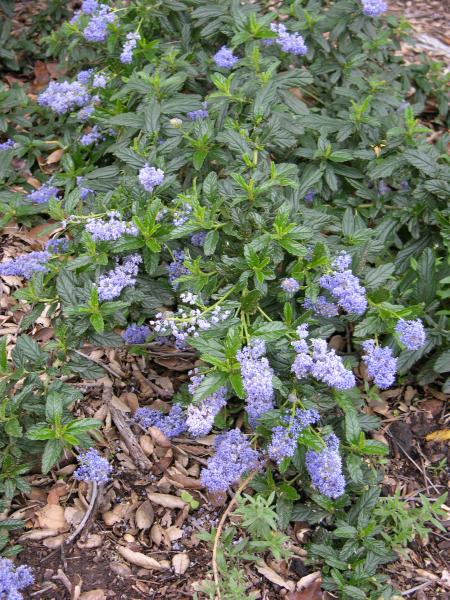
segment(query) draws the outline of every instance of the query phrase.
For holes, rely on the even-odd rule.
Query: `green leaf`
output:
[[[212,256],[216,249],[217,244],[219,240],[219,232],[216,230],[210,230],[207,234],[203,245],[203,249],[206,256]]]
[[[197,388],[193,396],[194,402],[199,402],[212,394],[216,391],[221,387],[227,385],[227,381],[228,379],[227,374],[219,371],[215,371],[207,375],[206,375]]]
[[[251,333],[252,337],[257,338],[261,338],[267,341],[273,341],[279,339],[287,334],[288,330],[286,326],[283,322],[279,321],[273,321],[264,323],[257,325],[253,328]]]
[[[375,440],[366,440],[361,450],[365,454],[369,455],[384,456],[389,454],[389,447],[385,444],[379,441]]]
[[[386,263],[373,269],[369,269],[366,274],[364,279],[366,286],[369,290],[376,289],[386,282],[393,274],[395,270],[395,265],[392,263]]]
[[[49,393],[46,399],[46,403],[45,410],[47,421],[54,422],[61,419],[63,412],[63,402],[61,396],[56,393]]]
[[[55,439],[51,439],[46,443],[42,457],[42,472],[44,475],[48,473],[53,465],[58,461],[62,454],[62,446],[59,440]]]
[[[91,315],[90,316],[90,322],[91,324],[94,328],[97,333],[102,334],[104,331],[104,322],[103,317],[101,313],[95,313]]]
[[[350,443],[357,443],[359,436],[361,430],[356,411],[354,410],[346,413],[345,416],[345,428],[346,440]]]
[[[37,342],[27,335],[20,335],[12,352],[12,357],[16,366],[21,367],[32,366],[30,367],[37,368],[42,367],[47,358],[47,354],[41,350]]]
[[[48,427],[47,423],[39,423],[30,427],[26,433],[26,437],[31,440],[50,440],[54,438],[55,434],[54,430]]]
[[[440,354],[434,363],[433,368],[435,372],[439,373],[443,373],[450,372],[450,349]]]
[[[11,437],[18,438],[22,437],[23,431],[22,427],[19,422],[17,418],[12,418],[7,421],[6,422],[4,426],[5,433]]]
[[[196,170],[200,170],[201,169],[206,158],[208,154],[208,150],[198,150],[196,151],[195,151],[192,158],[193,158],[193,165]]]
[[[412,149],[405,151],[403,156],[408,163],[412,165],[420,171],[427,175],[432,176],[436,174],[438,166],[435,160],[428,154],[423,151]]]

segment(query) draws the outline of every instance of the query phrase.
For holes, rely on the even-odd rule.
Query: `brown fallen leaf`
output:
[[[290,592],[286,596],[286,600],[323,600],[323,594],[321,590],[321,585],[322,581],[320,572],[314,572],[300,579],[296,587],[296,591]]]
[[[154,511],[151,503],[148,499],[140,505],[136,511],[135,518],[136,525],[139,529],[144,530],[148,529],[152,526],[154,519]]]
[[[27,532],[21,535],[18,539],[18,541],[33,540],[37,541],[45,539],[49,537],[53,537],[58,535],[58,531],[54,529],[50,529],[35,529]]]
[[[184,574],[188,568],[190,563],[189,556],[185,553],[180,553],[173,556],[172,560],[172,564],[175,574],[180,575]]]
[[[180,498],[169,494],[158,493],[154,493],[148,492],[148,497],[150,501],[158,505],[162,506],[166,508],[175,509],[182,509],[188,504]]]
[[[256,565],[256,570],[267,579],[271,582],[290,591],[290,592],[294,592],[295,588],[294,582],[284,578],[271,568],[262,560]],[[302,600],[295,598],[297,597],[293,595],[292,600]]]
[[[62,148],[58,148],[48,155],[46,162],[47,165],[54,164],[58,163],[61,159],[64,153],[64,151]]]
[[[90,591],[84,592],[79,596],[79,600],[107,600],[107,595],[105,590],[98,588]]]
[[[48,504],[36,512],[37,520],[38,518],[39,527],[42,529],[52,529],[58,531],[64,530],[69,526],[65,518],[64,509],[59,505],[54,504],[52,505]]]
[[[117,552],[128,562],[137,566],[150,570],[156,569],[159,570],[163,570],[164,566],[162,565],[156,560],[140,552],[136,552],[126,547],[122,546],[117,546]]]
[[[443,430],[438,430],[428,434],[426,437],[427,442],[428,441],[433,441],[440,442],[449,441],[450,439],[450,429],[441,429]]]

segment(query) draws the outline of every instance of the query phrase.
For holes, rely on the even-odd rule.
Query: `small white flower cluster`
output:
[[[223,310],[219,305],[209,312],[203,312],[199,309],[186,309],[181,307],[174,313],[168,311],[157,313],[155,320],[149,322],[157,335],[166,336],[172,335],[175,339],[175,345],[182,350],[187,345],[186,341],[189,336],[198,337],[198,330],[208,330],[213,326],[229,318],[231,314],[231,310]],[[196,298],[193,294],[187,293],[186,295],[191,302]]]

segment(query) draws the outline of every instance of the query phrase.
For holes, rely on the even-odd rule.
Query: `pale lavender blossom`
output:
[[[425,344],[426,338],[426,333],[421,319],[409,320],[400,319],[397,323],[395,330],[398,335],[401,342],[407,349],[412,351],[420,349]]]
[[[45,246],[45,249],[53,254],[61,254],[67,252],[69,245],[69,239],[65,237],[60,238],[49,239]]]
[[[135,412],[134,419],[142,428],[146,429],[152,426],[155,426],[163,432],[169,438],[178,436],[186,430],[186,423],[184,413],[182,407],[178,404],[172,405],[172,407],[168,415],[147,407],[140,408]]]
[[[23,600],[25,596],[20,592],[34,583],[34,578],[31,567],[25,565],[15,566],[11,559],[0,557],[0,598],[3,600]]]
[[[90,42],[103,42],[107,37],[109,32],[108,29],[108,25],[114,22],[117,16],[111,11],[110,7],[104,4],[101,4],[98,10],[93,15],[83,32],[83,35],[86,40]]]
[[[73,475],[76,480],[95,483],[99,485],[105,484],[110,478],[112,471],[112,467],[108,461],[108,460],[101,456],[95,448],[91,448],[85,452],[80,454],[77,458],[80,466],[75,470]]]
[[[82,122],[86,122],[90,117],[94,111],[95,110],[94,106],[90,105],[91,106],[86,106],[81,109],[77,114],[77,118]]]
[[[92,87],[95,88],[105,88],[107,84],[107,79],[105,75],[100,73],[99,74],[95,74],[92,83]]]
[[[333,264],[335,270],[330,274],[324,275],[320,278],[319,282],[322,287],[329,291],[331,295],[342,309],[351,314],[362,315],[367,308],[367,300],[365,294],[365,288],[361,286],[358,278],[351,271],[345,268],[350,265],[351,257],[343,251],[335,260]]]
[[[131,32],[127,34],[126,39],[127,40],[124,45],[121,53],[120,58],[121,63],[126,64],[131,64],[133,57],[133,51],[136,47],[138,42],[141,38],[140,34],[136,32]]]
[[[104,301],[112,300],[118,297],[126,287],[134,287],[138,273],[139,265],[143,260],[138,254],[133,254],[124,259],[123,264],[119,264],[113,269],[105,274],[100,276],[98,282],[98,294],[99,300]]]
[[[282,280],[280,286],[285,293],[290,294],[294,294],[300,289],[300,285],[298,281],[294,278],[293,277],[289,277]]]
[[[84,107],[90,103],[91,97],[86,87],[81,83],[77,81],[71,82],[66,81],[62,82],[56,82],[52,81],[46,89],[38,97],[38,103],[42,106],[48,107],[57,114],[63,114],[69,112],[74,109]]]
[[[216,453],[208,461],[207,468],[202,470],[201,477],[201,481],[211,493],[216,493],[225,492],[230,485],[239,481],[243,474],[260,466],[260,460],[259,453],[255,450],[251,448],[250,442],[237,428],[217,436],[215,441]]]
[[[78,186],[80,186],[79,189],[80,198],[81,200],[85,200],[90,193],[95,194],[94,190],[83,185],[84,181],[84,177],[78,176],[76,180]]]
[[[288,33],[286,27],[282,24],[278,24],[272,23],[270,26],[272,31],[277,34],[277,36],[274,41],[279,45],[282,51],[296,55],[303,55],[307,53],[308,49],[304,41],[304,39],[299,33]],[[273,42],[272,38],[269,42]]]
[[[202,247],[204,243],[207,233],[206,231],[200,231],[193,234],[190,239],[191,244],[197,247]]]
[[[213,426],[215,417],[226,404],[227,388],[222,386],[215,392],[201,401],[198,405],[192,404],[187,407],[186,425],[189,433],[192,437],[204,437],[210,432]],[[204,378],[204,375],[200,374],[195,371],[190,373],[190,383],[188,387],[190,394],[194,394],[196,390]]]
[[[90,15],[95,13],[98,9],[98,1],[96,0],[83,0],[82,4],[81,9],[84,14]]]
[[[77,81],[82,84],[85,85],[89,84],[91,78],[94,72],[94,68],[88,68],[90,69],[83,70],[78,73],[77,77]]]
[[[363,342],[362,346],[366,354],[362,356],[363,360],[367,366],[368,375],[380,389],[385,389],[389,387],[394,383],[397,369],[397,359],[393,356],[392,351],[389,347],[378,347],[373,340],[368,340]]]
[[[226,46],[222,46],[220,50],[212,57],[217,66],[228,69],[232,68],[239,59],[235,56],[234,56],[232,51],[228,48]]]
[[[97,144],[99,141],[103,141],[105,139],[103,135],[98,131],[98,127],[96,124],[91,130],[91,131],[81,136],[79,141],[81,146],[85,147],[93,144]]]
[[[256,339],[251,341],[249,345],[245,347],[237,353],[237,359],[240,365],[243,385],[246,395],[246,410],[248,415],[250,426],[255,427],[258,419],[268,411],[274,407],[273,370],[270,366],[265,354],[265,341]]]
[[[313,485],[324,495],[333,499],[337,498],[343,494],[345,490],[345,479],[342,470],[342,460],[339,451],[339,439],[332,433],[325,438],[326,448],[320,451],[308,450],[306,454],[305,463]]]
[[[280,464],[286,458],[291,458],[294,454],[297,447],[298,439],[302,431],[309,426],[317,423],[320,419],[319,413],[314,409],[306,409],[308,410],[297,409],[295,415],[291,417],[287,415],[282,419],[284,425],[277,426],[272,429],[272,436],[271,441],[268,447],[268,453],[270,458]]]
[[[377,17],[387,11],[388,7],[384,0],[362,0],[363,13],[367,16],[373,17]]]
[[[146,164],[140,169],[138,178],[140,183],[147,192],[152,192],[155,187],[161,185],[164,179],[164,172],[160,169]]]
[[[27,195],[28,199],[38,204],[42,204],[48,202],[52,198],[56,198],[59,192],[58,188],[54,187],[49,183],[47,183],[42,185],[39,189],[32,192]]]
[[[192,208],[188,203],[183,203],[181,208],[175,211],[173,215],[173,224],[175,227],[179,227],[185,224],[189,219],[192,212]]]
[[[116,241],[125,235],[136,236],[138,235],[138,229],[134,224],[122,220],[120,213],[117,211],[111,211],[107,213],[108,219],[92,218],[87,221],[85,228],[87,232],[91,234],[92,238],[96,241]]]
[[[184,251],[180,250],[173,250],[173,256],[174,260],[167,267],[169,281],[173,289],[177,289],[179,285],[178,279],[184,275],[188,275],[192,272],[186,267],[185,267],[183,263],[185,259],[185,255]]]
[[[145,325],[138,325],[134,323],[129,325],[123,333],[122,336],[124,340],[127,344],[144,344],[150,333],[150,328]]]
[[[316,195],[316,192],[313,190],[311,190],[307,192],[304,197],[304,201],[307,203],[311,203],[313,202]]]
[[[8,150],[13,148],[15,143],[14,142],[12,139],[9,139],[2,143],[0,143],[0,151],[3,151]]]
[[[331,318],[337,316],[339,313],[338,308],[335,304],[328,301],[325,297],[320,295],[317,298],[315,302],[312,302],[311,299],[307,298],[304,300],[303,305],[307,310],[312,310],[315,315],[321,316],[327,318]]]
[[[205,100],[202,104],[202,109],[198,109],[187,113],[187,117],[192,121],[202,120],[208,118],[209,114],[208,109],[207,111],[208,105],[208,104]]]
[[[47,263],[51,256],[51,254],[47,251],[34,251],[3,262],[5,263],[0,263],[0,276],[15,276],[22,277],[29,280],[35,272],[47,272],[48,270]]]

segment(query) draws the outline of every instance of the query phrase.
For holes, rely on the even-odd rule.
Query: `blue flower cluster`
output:
[[[208,490],[213,493],[225,492],[229,486],[238,481],[245,472],[258,468],[259,464],[259,455],[257,451],[251,448],[250,442],[239,429],[234,429],[217,436],[215,443],[216,453],[208,461],[207,468],[202,470],[201,475],[201,480]]]
[[[271,441],[268,447],[268,454],[270,458],[274,460],[280,465],[283,459],[292,457],[295,452],[299,435],[305,428],[316,423],[320,420],[320,415],[316,409],[309,409],[305,410],[297,409],[293,418],[286,415],[282,420],[287,426],[277,426],[272,429],[272,436]]]
[[[13,148],[15,143],[14,142],[12,139],[9,139],[2,143],[0,143],[0,151],[3,151],[8,150]]]
[[[362,5],[363,13],[367,16],[373,17],[377,17],[387,11],[388,7],[384,0],[362,0]]]
[[[189,269],[183,265],[185,258],[185,254],[183,250],[173,250],[173,256],[174,260],[167,266],[168,276],[169,281],[173,289],[176,290],[179,285],[178,278],[184,275],[187,275],[191,273]]]
[[[178,403],[172,406],[168,416],[159,411],[148,407],[144,407],[137,409],[134,415],[134,419],[143,429],[147,429],[155,425],[159,429],[169,438],[175,437],[186,431],[186,422],[183,409]]]
[[[412,351],[420,349],[425,344],[426,338],[426,333],[421,319],[409,320],[400,319],[397,324],[395,330],[398,335],[401,342],[407,349]]]
[[[290,53],[296,55],[305,55],[308,50],[303,37],[297,33],[289,34],[285,26],[286,25],[273,23],[269,26],[273,32],[277,34],[275,40],[270,39],[266,40],[266,44],[269,45],[274,42],[280,46],[281,50],[286,53]]]
[[[150,328],[145,325],[138,325],[134,323],[129,325],[123,333],[122,336],[124,340],[127,344],[144,344],[150,333]]]
[[[308,338],[307,325],[304,324],[297,329],[297,333],[300,339],[291,343],[297,354],[295,361],[292,365],[291,370],[299,380],[311,375],[317,380],[339,390],[349,389],[355,385],[356,381],[352,371],[345,368],[341,358],[336,353],[334,349],[328,350],[326,341],[322,339],[316,338],[311,339],[312,353],[305,338]]]
[[[187,113],[187,117],[192,121],[195,121],[204,119],[208,118],[209,114],[209,113],[207,109],[208,108],[208,104],[205,100],[202,104],[203,109],[194,110],[196,111],[191,111]]]
[[[78,176],[76,180],[78,186],[80,186],[79,189],[80,198],[81,200],[85,200],[90,193],[96,193],[90,188],[84,186],[86,185],[83,185],[84,180],[82,176]]]
[[[192,212],[192,208],[188,203],[183,203],[181,209],[174,212],[173,219],[173,224],[175,227],[179,227],[185,224],[189,219]]]
[[[314,486],[323,494],[328,497],[335,499],[342,495],[345,489],[345,479],[342,470],[342,460],[339,451],[340,442],[336,435],[332,433],[325,438],[326,448],[321,451],[307,450],[305,464]]]
[[[319,281],[320,285],[330,293],[340,307],[348,313],[358,315],[362,315],[367,308],[367,300],[365,294],[365,288],[360,285],[358,277],[354,276],[351,270],[347,269],[351,262],[351,258],[347,253],[343,252],[334,260],[333,265],[334,270],[331,274],[323,275]]]
[[[96,9],[89,13],[92,17],[83,32],[83,35],[86,40],[90,42],[101,42],[105,41],[109,33],[108,24],[112,24],[115,20],[116,16],[106,4],[97,5]]]
[[[200,231],[193,234],[190,239],[191,244],[197,247],[202,247],[204,243],[207,234],[206,231]]]
[[[42,106],[48,107],[56,113],[60,115],[69,112],[74,109],[87,106],[91,101],[91,96],[85,85],[77,81],[70,82],[66,81],[62,82],[56,82],[52,81],[46,89],[38,97],[38,103]]]
[[[48,202],[52,198],[56,198],[59,192],[58,188],[54,187],[49,183],[43,185],[38,189],[32,192],[27,195],[27,199],[38,204],[42,204]]]
[[[135,285],[138,273],[139,265],[142,261],[142,257],[137,254],[134,254],[127,257],[124,261],[122,265],[118,264],[114,269],[105,274],[100,276],[98,282],[98,296],[101,301],[113,300],[119,296],[123,289],[127,287],[131,287]]]
[[[108,461],[108,460],[101,456],[95,448],[91,448],[85,452],[80,454],[77,458],[79,466],[75,471],[73,475],[76,480],[95,483],[99,485],[107,483],[112,472],[112,467]]]
[[[233,53],[230,49],[223,45],[218,52],[212,57],[214,61],[218,67],[229,69],[232,68],[239,59]]]
[[[294,294],[300,289],[300,285],[298,281],[294,278],[293,277],[289,277],[282,280],[280,286],[285,293],[290,294]]]
[[[133,56],[133,51],[136,47],[138,42],[141,38],[140,34],[136,32],[129,32],[126,37],[127,40],[124,45],[121,53],[120,58],[121,63],[126,64],[131,64]]]
[[[389,387],[394,383],[397,369],[397,359],[393,356],[392,351],[389,347],[378,347],[373,340],[367,340],[361,344],[366,354],[361,357],[366,364],[369,376],[380,389],[385,389]]]
[[[53,254],[62,254],[68,251],[69,245],[69,239],[64,237],[60,238],[49,239],[45,246],[45,249]]]
[[[312,310],[315,315],[321,316],[327,318],[331,318],[337,316],[339,312],[337,305],[333,303],[328,301],[323,295],[319,295],[314,303],[308,298],[304,299],[303,306],[308,310]]]
[[[152,192],[155,187],[161,185],[164,179],[164,173],[162,170],[146,164],[140,169],[138,178],[140,183],[147,192]]]
[[[187,407],[186,425],[189,433],[192,437],[202,437],[207,435],[212,429],[215,417],[226,404],[227,388],[221,386],[218,390],[203,400],[198,405],[192,404]],[[205,376],[196,372],[190,372],[190,383],[188,387],[190,393],[193,394]]]
[[[107,213],[108,219],[104,219],[92,218],[88,220],[85,226],[85,230],[90,233],[94,241],[115,241],[119,239],[124,235],[136,236],[138,233],[138,229],[133,223],[129,223],[121,219],[121,214],[117,211],[110,211]]]
[[[48,272],[47,263],[51,256],[48,251],[34,251],[29,253],[7,261],[0,264],[0,276],[16,276],[23,277],[26,279],[30,279],[35,272]]]
[[[246,395],[246,409],[248,416],[250,425],[254,428],[258,419],[269,410],[273,408],[275,396],[273,386],[273,369],[271,368],[267,359],[264,355],[266,351],[265,342],[259,339],[251,340],[249,345],[241,350],[237,353],[237,359],[240,364],[243,385]]]
[[[0,558],[0,598],[3,600],[23,600],[24,595],[20,592],[34,583],[34,577],[31,568],[26,565],[21,565],[16,568],[14,564],[9,558]]]
[[[93,144],[97,144],[99,142],[104,140],[106,138],[98,131],[98,127],[96,124],[91,130],[91,131],[81,136],[79,141],[80,145],[85,147]]]

